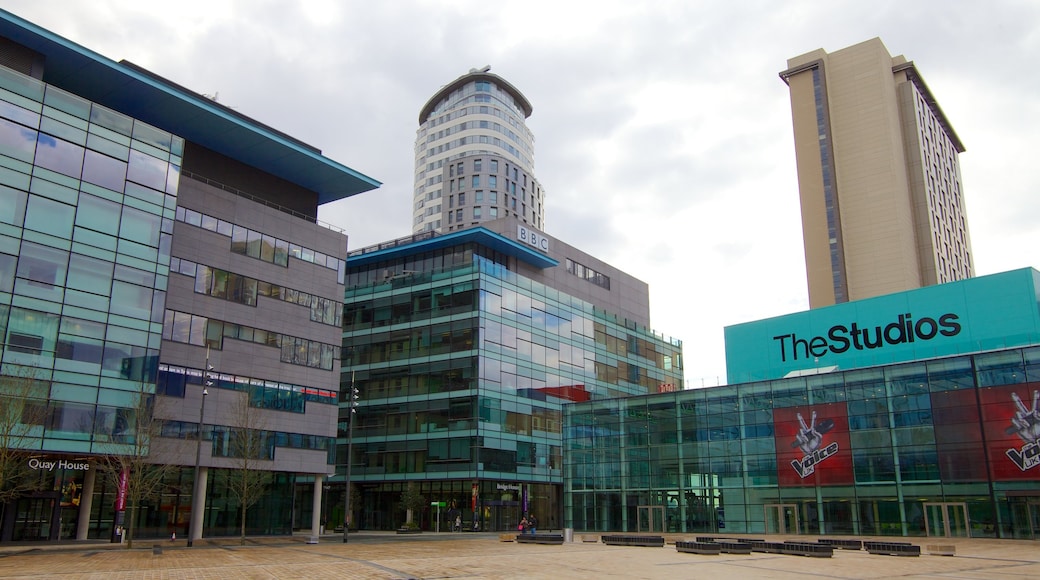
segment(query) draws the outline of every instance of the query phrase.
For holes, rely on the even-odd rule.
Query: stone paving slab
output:
[[[344,545],[340,537],[326,536],[317,544],[307,544],[303,537],[253,538],[243,547],[234,539],[204,540],[189,549],[183,543],[136,541],[133,551],[110,544],[0,545],[0,579],[108,580],[311,579],[328,578],[374,580],[439,579],[525,579],[594,578],[599,579],[752,578],[792,580],[823,578],[866,580],[887,578],[968,580],[994,578],[1015,580],[1040,577],[1040,542],[1007,540],[942,540],[956,547],[956,556],[903,557],[872,555],[862,551],[835,550],[833,558],[810,558],[776,554],[726,555],[708,556],[677,552],[671,543],[662,548],[609,546],[599,543],[574,542],[561,545],[501,543],[497,534],[424,534],[405,537],[363,532]],[[925,538],[900,539],[925,546]],[[152,544],[162,546],[161,554],[153,554]],[[792,537],[769,537],[772,542]]]

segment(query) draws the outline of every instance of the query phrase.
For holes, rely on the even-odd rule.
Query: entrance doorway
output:
[[[970,537],[970,529],[968,523],[967,507],[965,503],[942,502],[924,503],[925,515],[926,535],[940,537]]]
[[[645,533],[658,532],[664,532],[665,520],[663,506],[637,506],[637,532]]]
[[[46,541],[60,539],[60,511],[59,505],[60,495],[56,493],[45,493],[30,497],[21,497],[7,505],[14,509],[12,516],[10,539],[14,541]]]
[[[1010,498],[1012,531],[1013,537],[1017,539],[1040,539],[1040,498]]]
[[[773,534],[799,534],[800,532],[798,513],[798,506],[795,504],[767,504],[764,506],[765,512],[765,525],[766,533]]]

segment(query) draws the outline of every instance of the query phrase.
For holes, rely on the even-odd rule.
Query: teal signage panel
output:
[[[1040,343],[1040,294],[1040,271],[1028,268],[934,286],[726,327],[725,334],[728,383],[740,383],[837,370],[844,370]]]

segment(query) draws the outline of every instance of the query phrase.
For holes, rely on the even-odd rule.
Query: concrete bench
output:
[[[833,546],[837,548],[848,550],[861,550],[863,546],[863,542],[861,540],[851,539],[833,539],[821,538],[816,541],[821,544],[825,544]]]
[[[701,554],[704,555],[716,555],[720,554],[721,546],[714,542],[700,542],[676,541],[675,544],[677,552]]]
[[[750,542],[721,540],[714,542],[720,546],[720,552],[731,554],[751,554],[752,550]]]
[[[762,538],[739,538],[731,537],[709,536],[698,536],[695,541],[702,542],[715,542],[719,541],[742,542],[761,542],[766,540]]]
[[[582,535],[581,541],[584,543],[599,543],[600,537],[596,535]]]
[[[864,547],[868,553],[874,554],[900,556],[920,556],[921,552],[920,546],[904,542],[882,542],[868,541],[864,543]]]
[[[941,544],[930,544],[925,547],[930,555],[955,556],[955,545]]]
[[[641,536],[619,535],[603,535],[600,540],[606,545],[629,546],[663,547],[665,542],[663,536]]]
[[[785,541],[782,554],[807,556],[812,557],[824,557],[829,558],[833,556],[834,546],[828,544],[794,541]]]
[[[553,544],[562,545],[564,542],[564,538],[562,534],[521,534],[515,536],[516,543]]]
[[[772,542],[755,540],[747,542],[749,543],[753,552],[770,553],[783,554],[784,542]]]
[[[511,542],[515,540],[516,536],[515,534],[500,534],[499,537],[499,541],[504,542]]]

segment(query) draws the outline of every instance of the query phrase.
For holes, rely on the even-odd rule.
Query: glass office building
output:
[[[50,410],[46,421],[23,433],[39,441],[39,449],[71,454],[116,453],[123,449],[123,428],[142,384],[153,393],[160,346],[172,233],[162,218],[176,207],[178,174],[184,142],[181,138],[6,68],[0,66],[0,335],[4,336],[3,363],[6,375],[29,378],[40,396],[49,396]],[[9,518],[4,527],[5,536],[32,540],[39,532],[34,521],[59,519],[63,526],[75,526],[80,498],[75,490],[83,489],[86,463],[64,455],[50,491],[19,501],[18,512],[40,513],[39,517]],[[63,538],[76,535],[73,528],[57,531]]]
[[[342,304],[347,235],[316,222],[318,205],[373,189],[379,183],[320,155],[321,151],[125,61],[117,63],[0,10],[0,460],[0,541],[44,541],[114,537],[130,512],[124,501],[131,476],[113,478],[112,457],[139,456],[149,463],[173,466],[156,495],[139,504],[133,524],[138,537],[190,538],[238,533],[240,506],[229,491],[229,473],[242,464],[239,442],[252,429],[264,442],[250,457],[254,469],[271,473],[268,494],[250,511],[249,534],[291,533],[294,484],[299,476],[309,477],[320,497],[322,477],[332,472],[337,417]]]
[[[565,405],[565,526],[588,531],[638,531],[1040,538],[1040,324],[1037,270],[1023,269],[726,328],[730,373],[760,375],[761,380],[712,388]]]
[[[544,527],[559,527],[563,474],[562,403],[642,394],[682,386],[681,343],[659,336],[641,324],[605,310],[589,299],[639,282],[616,271],[607,283],[607,265],[538,232],[540,244],[527,243],[531,233],[511,219],[500,224],[503,234],[479,227],[444,235],[424,234],[354,252],[348,257],[344,331],[343,392],[356,385],[361,399],[355,427],[349,432],[347,404],[342,405],[335,494],[341,493],[348,449],[352,449],[350,482],[359,489],[352,520],[362,529],[392,529],[404,524],[399,498],[407,485],[414,482],[431,506],[418,515],[424,530],[445,530],[460,516],[466,530],[514,530],[522,514],[534,512]],[[596,279],[566,271],[568,262],[585,264],[602,275]],[[577,290],[569,294],[557,288],[573,281]],[[334,508],[329,521],[343,521],[342,512]]]

